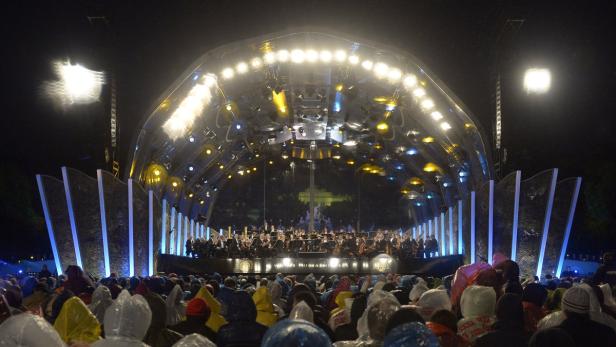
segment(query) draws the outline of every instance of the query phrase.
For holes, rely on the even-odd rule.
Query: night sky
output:
[[[612,2],[545,2],[463,1],[287,1],[85,1],[12,2],[4,7],[2,75],[4,79],[2,117],[2,158],[0,174],[0,260],[48,252],[48,243],[34,179],[36,172],[60,177],[60,166],[71,166],[92,175],[102,164],[101,144],[104,138],[104,106],[100,104],[66,110],[55,107],[42,96],[41,83],[54,78],[50,61],[67,58],[95,70],[113,71],[117,81],[120,128],[120,159],[122,164],[136,125],[151,109],[156,99],[197,57],[209,50],[226,43],[282,30],[306,26],[333,30],[406,50],[421,60],[463,101],[482,124],[490,139],[494,109],[494,71],[502,75],[504,138],[509,160],[504,173],[521,168],[524,179],[544,169],[559,167],[561,177],[584,176],[583,190],[573,232],[574,250],[594,254],[615,246],[616,166],[613,152],[616,140],[616,5]],[[529,66],[545,66],[552,70],[552,89],[546,96],[528,96],[522,90],[523,71]],[[507,18],[522,18],[526,21],[514,34],[498,41]],[[88,17],[106,17],[108,24],[90,23]]]

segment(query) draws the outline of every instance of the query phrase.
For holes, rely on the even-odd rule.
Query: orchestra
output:
[[[255,230],[251,232],[223,233],[213,232],[209,239],[199,238],[189,238],[185,244],[187,255],[197,258],[246,258],[283,257],[298,256],[302,253],[310,253],[317,255],[340,257],[371,257],[381,254],[386,254],[404,259],[409,258],[429,258],[438,254],[438,242],[433,235],[425,239],[421,238],[414,239],[410,232],[379,230],[370,233],[349,231],[335,232],[325,230],[321,232],[307,232],[302,229],[287,231],[275,231],[267,232]]]

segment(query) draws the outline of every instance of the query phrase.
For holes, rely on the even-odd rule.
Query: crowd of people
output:
[[[21,278],[9,276],[0,282],[0,346],[47,347],[150,346],[154,347],[241,346],[335,346],[339,347],[380,346],[442,346],[446,347],[479,346],[616,346],[616,304],[612,291],[616,282],[616,267],[612,256],[604,257],[606,264],[591,278],[547,278],[540,282],[533,278],[521,279],[518,264],[497,254],[492,265],[479,263],[461,266],[454,274],[443,278],[421,277],[413,275],[387,274],[361,276],[352,274],[317,277],[312,274],[301,276],[286,274],[223,277],[217,273],[204,276],[167,274],[148,277],[119,277],[115,275],[97,280],[87,275],[78,266],[69,266],[63,275],[56,277],[47,272]]]
[[[298,256],[303,252],[319,252],[326,256],[353,257],[372,257],[378,254],[387,254],[404,259],[413,258],[428,258],[438,255],[440,245],[434,235],[427,237],[413,237],[410,231],[405,232],[388,230],[380,230],[370,233],[359,233],[352,231],[331,232],[326,229],[322,232],[314,232],[310,233],[303,229],[296,229],[291,231],[281,231],[263,232],[255,231],[240,233],[223,233],[213,232],[208,239],[204,238],[188,238],[184,244],[187,255],[198,258],[253,258]]]

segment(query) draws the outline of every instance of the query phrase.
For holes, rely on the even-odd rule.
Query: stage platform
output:
[[[401,260],[383,254],[370,258],[335,258],[331,257],[315,258],[258,258],[250,259],[234,258],[224,259],[218,258],[200,259],[164,254],[157,257],[157,271],[164,273],[174,273],[182,275],[195,274],[210,274],[216,272],[223,274],[273,274],[278,273],[307,274],[311,273],[316,274],[350,273],[359,274],[395,273],[404,274],[415,274],[425,276],[435,276],[440,277],[454,273],[457,268],[463,264],[463,256],[459,255],[446,256],[426,259],[413,259]]]

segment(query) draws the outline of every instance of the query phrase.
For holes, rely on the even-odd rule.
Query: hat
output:
[[[194,298],[188,302],[186,309],[186,315],[189,316],[209,316],[210,312],[210,308],[204,300],[200,298]]]
[[[564,293],[561,306],[563,311],[585,314],[589,313],[590,309],[590,297],[588,293],[583,289],[579,287],[571,287]]]

